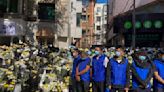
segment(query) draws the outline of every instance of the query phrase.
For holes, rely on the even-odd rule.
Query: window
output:
[[[53,6],[56,6],[52,3],[39,3],[38,6],[39,7],[38,12],[38,18],[42,20],[54,20],[55,18],[55,7]]]
[[[86,30],[82,30],[82,35],[85,35],[86,34]]]
[[[107,5],[105,5],[104,8],[104,12],[107,12]]]
[[[96,17],[96,20],[99,22],[101,22],[101,17]]]
[[[7,0],[0,0],[0,13],[8,12],[7,11]]]
[[[9,12],[16,13],[18,12],[18,0],[10,0],[9,5]]]
[[[87,18],[86,15],[81,15],[81,19],[84,21],[87,21],[88,18],[88,21],[90,17],[89,14]]]
[[[86,21],[86,15],[82,15],[81,18],[82,20]]]
[[[101,30],[101,27],[99,26],[98,25],[96,29],[98,30]]]
[[[107,24],[104,24],[104,28],[107,28]]]
[[[105,16],[105,20],[107,20],[107,16]]]
[[[0,13],[17,13],[18,11],[18,0],[0,0]],[[7,10],[8,8],[8,12]]]
[[[101,7],[97,7],[97,12],[101,12]]]
[[[81,14],[82,13],[77,13],[76,16],[76,26],[80,27]]]
[[[96,38],[96,40],[100,40],[100,35],[97,35]]]

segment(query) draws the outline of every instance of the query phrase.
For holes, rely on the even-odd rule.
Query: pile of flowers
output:
[[[64,50],[54,51],[49,48],[50,47],[44,46],[42,48],[35,46],[29,46],[26,44],[22,44],[20,45],[4,46],[0,46],[0,52],[1,50],[0,57],[0,90],[3,92],[3,91],[10,92],[41,92],[39,91],[46,92],[68,92],[69,87],[70,83],[70,72],[72,64],[72,60],[70,56],[70,52],[68,50]]]

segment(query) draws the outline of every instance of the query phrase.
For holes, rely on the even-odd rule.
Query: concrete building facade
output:
[[[82,1],[74,0],[6,0],[7,2],[1,2],[0,6],[3,3],[7,3],[5,7],[10,7],[8,8],[3,8],[0,12],[0,17],[1,15],[0,21],[1,25],[2,25],[0,30],[3,30],[4,32],[9,29],[5,29],[4,29],[3,25],[7,26],[10,25],[14,26],[13,28],[8,31],[15,29],[15,33],[16,34],[12,35],[1,34],[1,37],[7,39],[5,42],[12,42],[16,39],[20,42],[22,41],[29,42],[36,45],[41,44],[52,44],[57,47],[62,48],[68,48],[74,40],[75,39],[80,39],[81,37],[81,29],[80,27],[75,25],[77,21],[76,19],[77,14],[79,14],[82,10]],[[10,6],[6,6],[12,3],[15,5]],[[0,41],[3,45],[4,42]],[[4,24],[4,20],[5,22],[7,24]],[[5,5],[3,5],[1,6],[5,6]],[[44,17],[47,16],[46,18]]]

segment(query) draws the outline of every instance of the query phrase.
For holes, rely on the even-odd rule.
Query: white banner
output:
[[[5,19],[1,19],[0,22],[0,35],[3,36],[11,36],[24,35],[24,31],[23,33],[24,29],[24,26],[21,20],[20,19],[14,20]]]

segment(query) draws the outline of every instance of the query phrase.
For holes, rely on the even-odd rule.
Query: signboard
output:
[[[160,44],[160,42],[162,38],[162,34],[158,33],[153,33],[155,34],[149,33],[138,33],[140,34],[136,34],[136,46],[143,47],[147,47],[151,46],[149,47],[159,46]],[[125,46],[131,46],[132,42],[132,34],[125,34]]]
[[[0,21],[0,36],[11,36],[24,35],[23,28],[23,23],[21,21],[17,20],[2,19]]]
[[[137,34],[138,33],[145,33],[143,32],[152,33],[156,32],[160,33],[164,32],[164,13],[154,13],[150,14],[142,14],[136,15],[136,21],[135,26]],[[123,16],[120,16],[115,18],[114,21],[114,33],[118,33],[120,32],[127,33],[131,33],[133,32],[133,28],[132,15],[127,15]]]

